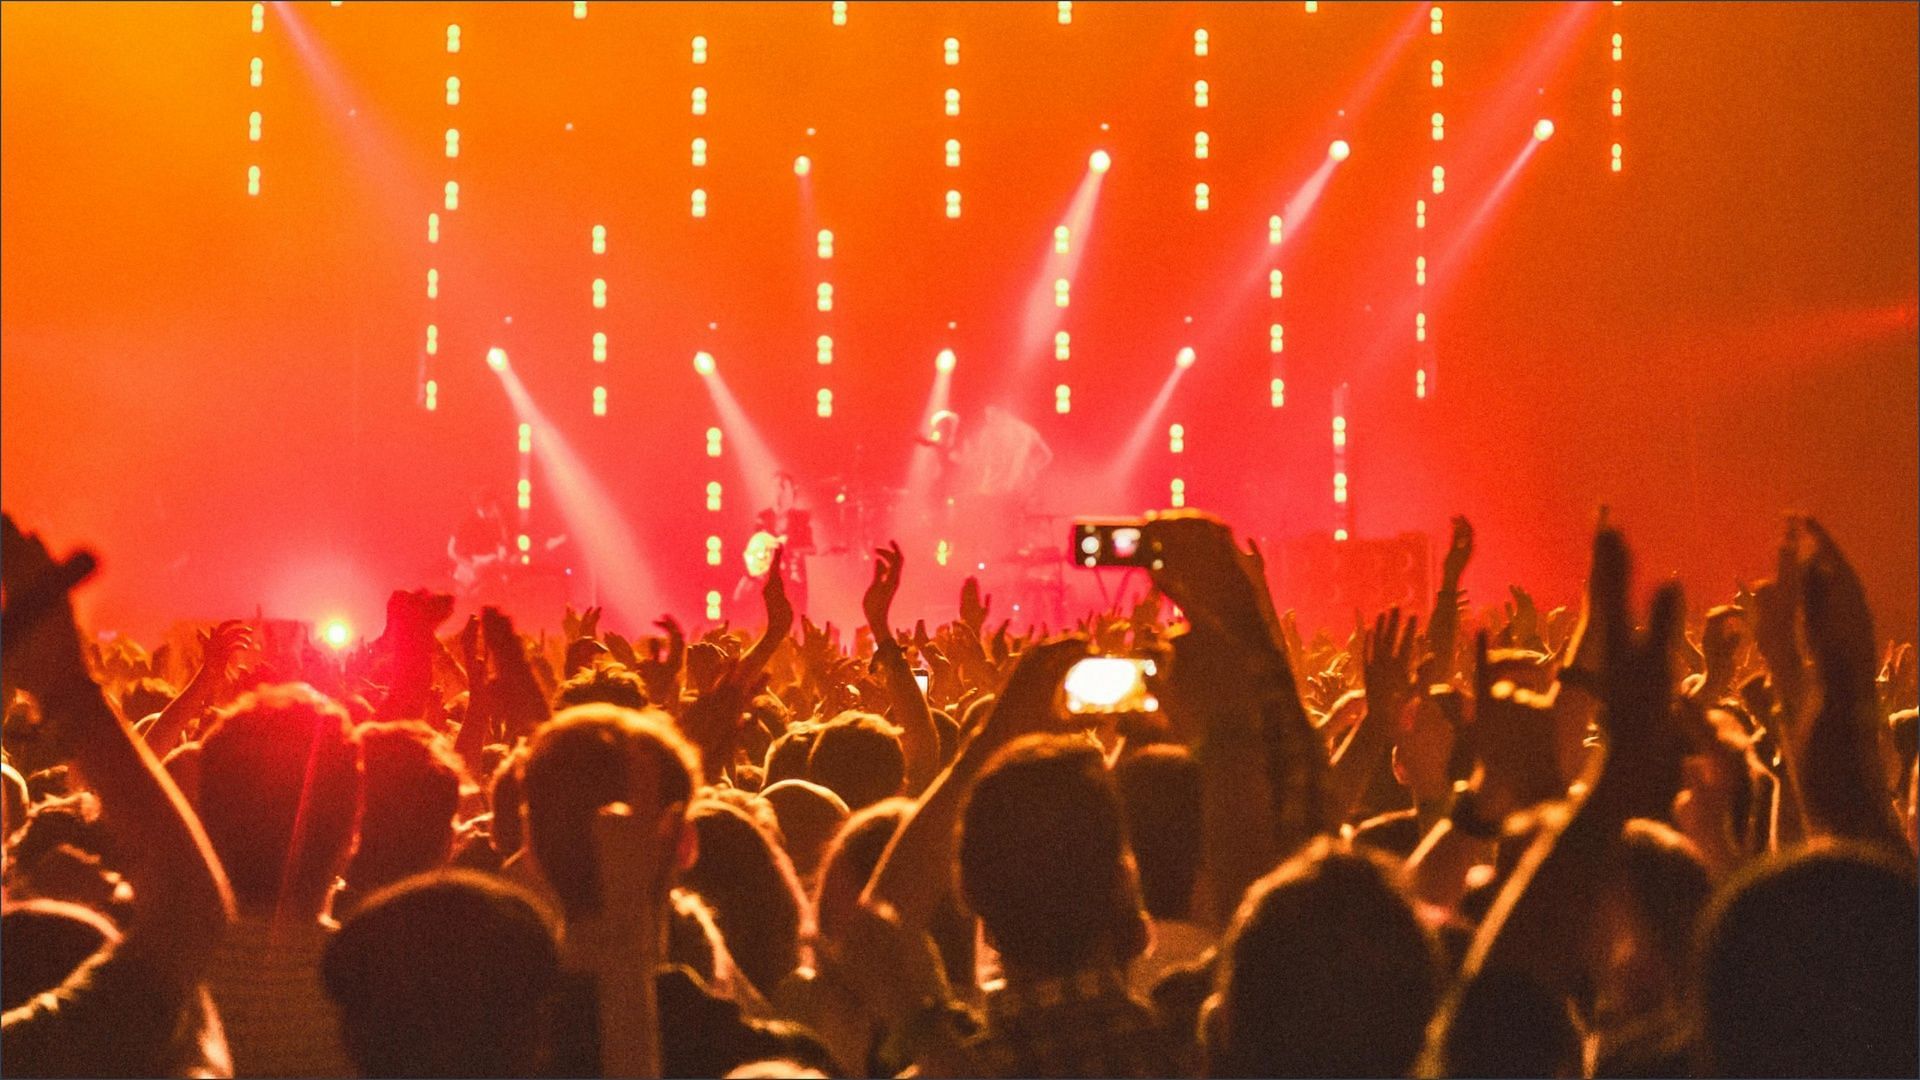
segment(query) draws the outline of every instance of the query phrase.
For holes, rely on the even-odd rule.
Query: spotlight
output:
[[[1555,126],[1551,120],[1543,118],[1536,122],[1533,129],[1534,139],[1543,142],[1551,138],[1555,130]]]
[[[328,646],[336,650],[344,649],[350,642],[352,636],[350,628],[344,620],[338,619],[328,620],[322,629],[322,638]]]
[[[693,365],[697,373],[703,376],[710,376],[716,371],[716,364],[712,355],[704,351],[698,351],[694,358]]]
[[[1330,158],[1337,162],[1345,161],[1350,156],[1350,146],[1345,139],[1336,139],[1330,144],[1328,153]]]
[[[1181,347],[1176,357],[1176,364],[1179,368],[1184,369],[1192,367],[1196,360],[1195,350],[1191,346]]]
[[[498,347],[488,349],[487,362],[490,368],[496,372],[505,371],[510,363],[505,349]]]
[[[1090,170],[1096,174],[1105,174],[1111,166],[1111,156],[1106,150],[1096,150],[1090,155],[1089,164]]]
[[[951,373],[956,365],[956,357],[953,349],[942,349],[938,355],[936,361],[936,370],[942,374]]]
[[[810,173],[811,163],[809,156],[801,155],[796,158],[794,162],[793,169],[795,174],[802,177],[806,176]]]

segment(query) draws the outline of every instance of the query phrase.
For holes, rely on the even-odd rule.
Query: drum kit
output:
[[[958,572],[981,574],[983,589],[1011,598],[1010,612],[1017,610],[1025,620],[1061,625],[1066,621],[1067,571],[1072,565],[1066,543],[1071,515],[1033,508],[1021,500],[1003,496],[958,496],[945,507],[901,507],[908,489],[850,476],[829,476],[820,487],[832,499],[831,512],[820,515],[831,524],[830,542],[818,553],[824,557],[851,556],[863,560],[901,532],[931,536],[943,541],[946,564]]]

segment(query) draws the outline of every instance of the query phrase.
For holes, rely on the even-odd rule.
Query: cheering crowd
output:
[[[1304,634],[1270,596],[1260,556],[1215,518],[1183,511],[1149,521],[1153,591],[1132,610],[1092,614],[1069,632],[1014,632],[969,581],[953,620],[899,618],[891,603],[908,568],[898,546],[876,552],[863,626],[849,636],[795,617],[777,566],[764,589],[765,627],[622,636],[590,609],[539,635],[494,608],[455,624],[451,596],[396,591],[379,639],[340,655],[232,620],[206,629],[194,649],[147,650],[77,628],[67,586],[82,574],[8,519],[4,539],[4,1076],[151,1076],[1914,1076],[1918,1068],[1915,650],[1877,638],[1860,582],[1835,541],[1811,518],[1790,519],[1771,575],[1691,617],[1674,583],[1634,611],[1624,535],[1601,519],[1582,603],[1542,612],[1521,588],[1498,606],[1470,606],[1460,587],[1474,532],[1457,518],[1431,613],[1385,611],[1347,634]],[[1061,690],[1069,668],[1094,653],[1152,659],[1149,711],[1071,712]]]

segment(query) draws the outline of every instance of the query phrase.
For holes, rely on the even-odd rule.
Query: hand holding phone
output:
[[[1072,548],[1076,562],[1085,567],[1111,566],[1131,566],[1152,567],[1160,556],[1159,545],[1150,540],[1143,519],[1079,519],[1073,523]]]
[[[1139,657],[1091,656],[1077,661],[1066,673],[1062,686],[1068,712],[1075,715],[1155,712],[1160,705],[1147,686],[1147,677],[1156,673],[1154,660]]]

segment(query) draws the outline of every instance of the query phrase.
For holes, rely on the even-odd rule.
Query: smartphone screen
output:
[[[1154,661],[1142,658],[1103,656],[1081,659],[1068,670],[1062,685],[1068,711],[1073,714],[1138,713],[1158,711],[1158,703],[1149,690],[1146,680],[1154,671]]]
[[[1143,523],[1137,520],[1082,520],[1074,522],[1072,546],[1076,560],[1085,567],[1110,566],[1151,566],[1155,557],[1153,546],[1145,537]]]
[[[930,674],[927,670],[921,669],[916,669],[913,674],[920,691],[924,696],[928,691],[930,678]]]

